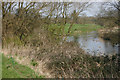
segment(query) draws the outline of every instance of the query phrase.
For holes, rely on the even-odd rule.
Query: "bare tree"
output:
[[[112,6],[117,10],[118,14],[117,24],[120,26],[120,1],[116,0],[113,1],[115,2],[111,2],[110,5]]]
[[[91,3],[87,2],[83,2],[85,3],[73,3],[73,4],[75,7],[71,15],[72,21],[70,26],[68,30],[68,36],[70,33],[70,31],[73,25],[73,24],[77,22],[77,17],[78,19],[79,14],[85,10],[87,9],[85,8],[89,8],[87,7],[91,5]]]

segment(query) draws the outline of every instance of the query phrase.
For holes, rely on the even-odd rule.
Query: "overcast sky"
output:
[[[97,15],[97,12],[98,14],[101,9],[102,3],[104,2],[95,2],[87,8],[88,9],[84,11],[83,14],[85,14],[87,16],[93,16]],[[108,5],[108,7],[109,7],[109,6]]]
[[[92,4],[84,13],[88,16],[95,16],[100,10],[101,3],[99,2]]]
[[[104,8],[103,4],[102,6],[103,2],[96,2],[94,3],[90,6],[89,6],[87,10],[82,13],[84,13],[88,16],[94,16],[98,14],[96,13],[99,13],[101,9],[101,6]],[[108,5],[108,7],[109,7],[109,6]]]

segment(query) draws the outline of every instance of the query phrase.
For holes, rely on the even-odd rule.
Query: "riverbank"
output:
[[[120,71],[119,69],[120,65],[118,60],[120,60],[120,55],[104,56],[93,56],[86,54],[85,53],[82,49],[80,49],[78,45],[72,42],[68,42],[60,45],[49,46],[47,45],[42,48],[42,46],[38,50],[38,47],[34,47],[32,46],[28,48],[27,45],[25,49],[25,47],[21,47],[17,48],[17,47],[13,49],[13,47],[3,51],[6,56],[10,56],[10,55],[20,64],[27,66],[31,68],[37,73],[40,75],[44,75],[46,79],[47,78],[63,78],[61,77],[68,78],[119,78],[120,76]],[[3,70],[5,68],[4,66]]]
[[[25,44],[23,42],[22,44],[24,45],[18,44],[11,44],[14,43],[14,40],[11,40],[8,45],[8,43],[5,44],[7,44],[2,50],[3,53],[7,56],[12,56],[18,63],[29,67],[35,71],[35,73],[38,73],[38,75],[42,75],[46,77],[44,78],[63,78],[61,77],[68,78],[119,78],[120,76],[119,67],[119,63],[118,61],[120,58],[118,55],[108,56],[92,56],[87,54],[84,50],[79,47],[77,43],[73,42],[54,43],[53,41],[54,40],[49,37],[49,33],[43,29],[37,28],[34,30],[33,31],[32,36],[30,35],[25,39],[29,42]],[[20,40],[16,40],[16,37],[15,39],[15,43],[20,43]]]
[[[96,31],[104,27],[96,24],[73,24],[73,25],[70,30],[71,34],[70,32],[70,36],[77,36],[81,34],[88,33],[94,31]],[[60,25],[58,24],[51,24],[50,26],[49,24],[49,29],[51,32],[52,30],[54,34],[58,34],[59,31],[58,31],[60,27]],[[64,29],[63,34],[67,35],[68,33],[68,29],[69,31],[70,24],[66,23],[68,24],[66,24],[62,27],[64,27],[63,31]]]
[[[120,34],[120,27],[118,26],[111,28],[106,28],[98,30],[98,32],[99,36],[105,40],[109,40],[110,41],[114,44],[116,44],[120,43],[119,39],[120,37],[119,32]]]
[[[87,34],[82,34],[79,36],[68,36],[67,38],[67,42],[76,42],[79,46],[81,48],[88,54],[95,56],[107,55],[111,55],[118,54],[118,52],[119,46],[116,44],[113,45],[110,41],[107,41],[100,37],[99,36],[97,32],[96,31],[92,31],[94,32],[91,32]]]
[[[43,78],[43,76],[39,76],[34,72],[35,71],[31,69],[27,66],[20,64],[18,64],[14,58],[9,56],[10,57],[8,57],[1,53],[2,55],[2,78]]]

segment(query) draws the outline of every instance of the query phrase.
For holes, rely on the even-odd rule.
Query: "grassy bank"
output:
[[[39,76],[36,74],[35,73],[33,70],[26,66],[19,64],[12,58],[7,58],[6,56],[2,55],[2,78],[42,78],[42,76]]]
[[[99,25],[93,24],[73,24],[72,28],[71,29],[71,34],[69,35],[77,35],[87,33],[94,31],[96,31],[101,28],[102,28],[104,27]],[[54,34],[57,34],[59,32],[61,25],[57,24],[53,24],[49,25],[49,29],[51,32],[52,30]],[[63,26],[64,28],[64,34],[67,34],[68,30],[70,26],[70,24],[67,24]]]

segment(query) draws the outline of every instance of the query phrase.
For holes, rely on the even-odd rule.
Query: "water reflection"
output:
[[[104,55],[114,54],[118,53],[118,45],[111,45],[113,44],[109,41],[106,41],[99,37],[98,38],[97,32],[93,31],[95,32],[92,32],[88,34],[81,35],[77,37],[71,36],[72,37],[67,37],[67,40],[68,42],[73,41],[78,42],[78,43],[80,46],[80,48],[84,49],[86,52],[92,55],[99,55],[106,54]]]

